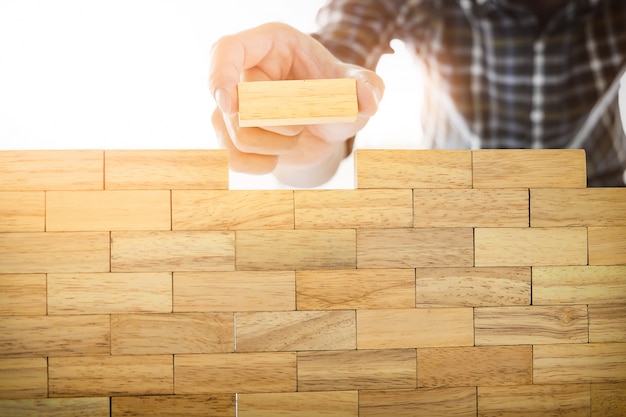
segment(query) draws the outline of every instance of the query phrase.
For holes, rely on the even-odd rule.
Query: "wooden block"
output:
[[[234,232],[220,231],[131,231],[127,232],[111,232],[111,270],[115,272],[178,271],[223,271],[234,270],[235,264],[235,247]]]
[[[530,214],[531,226],[536,227],[563,226],[626,226],[626,188],[589,188],[587,189],[534,189],[530,190]]]
[[[127,356],[94,356],[72,357],[48,357],[48,375],[49,397],[55,397],[111,396],[126,395],[157,395],[173,393],[173,376],[172,355],[131,355]]]
[[[109,256],[110,250],[109,233],[103,232],[66,232],[60,233],[52,232],[50,233],[0,233],[0,273],[35,273],[58,272],[109,272]]]
[[[48,386],[47,363],[46,358],[40,357],[38,358],[0,358],[0,399],[43,398],[47,397],[48,393]]]
[[[298,391],[321,391],[382,389],[410,389],[416,387],[416,354],[415,349],[387,349],[383,350],[357,350],[313,352],[298,352]]]
[[[282,230],[236,231],[236,270],[289,270],[312,269],[347,269],[356,267],[356,234],[354,229],[339,229],[335,230]]]
[[[458,388],[443,388],[408,390],[392,390],[384,391],[364,390],[359,392],[359,417],[412,417],[417,416],[442,417],[476,417],[476,389],[472,387],[460,387]]]
[[[176,394],[195,394],[245,392],[291,392],[296,391],[296,354],[292,352],[274,352],[270,353],[233,353],[215,354],[175,355],[175,380]]]
[[[471,151],[425,150],[377,150],[357,149],[355,153],[355,166],[358,188],[472,188],[472,156]]]
[[[585,343],[589,342],[588,331],[587,306],[580,305],[578,306],[525,306],[503,307],[482,307],[474,309],[475,345],[504,345],[566,343]]]
[[[626,381],[626,344],[620,343],[592,343],[585,344],[533,345],[533,383],[538,384],[597,383]]]
[[[526,385],[532,383],[532,346],[489,346],[487,347],[456,347],[419,349],[417,353],[418,361],[418,387],[476,386]]]
[[[471,228],[407,228],[403,229],[358,229],[357,234],[357,268],[405,268],[439,266],[452,266],[465,267],[473,265],[473,232]]]
[[[0,277],[0,316],[5,315],[45,315],[47,307],[46,292],[46,274],[2,274]]]
[[[175,312],[229,311],[278,311],[295,310],[295,279],[293,271],[232,271],[230,272],[208,272],[174,273],[174,296],[173,300]]]
[[[341,79],[319,79],[240,82],[238,86],[239,116],[239,126],[244,127],[292,125],[317,124],[324,123],[347,123],[356,122],[358,115],[358,106],[356,90],[356,80],[351,78]]]
[[[0,232],[43,232],[45,229],[45,193],[33,191],[31,192],[21,192],[0,192]]]
[[[626,264],[626,227],[588,227],[589,251],[589,265],[622,265]]]
[[[532,271],[533,297],[533,304],[537,305],[544,304],[613,304],[626,303],[626,266],[574,266],[552,267],[534,267]]]
[[[473,309],[468,308],[413,309],[366,310],[357,310],[357,348],[362,349],[377,349],[446,346],[470,346],[474,344]]]
[[[600,343],[615,342],[626,343],[626,305],[592,305],[588,306],[589,312],[589,341],[592,343]]]
[[[236,350],[240,352],[261,351],[289,351],[343,349],[356,349],[356,319],[354,311],[292,311],[288,312],[250,312],[238,313],[236,319],[236,337],[237,343]]]
[[[154,191],[53,191],[46,193],[46,231],[99,231],[122,230],[171,230],[170,192],[164,190]]]
[[[172,311],[172,278],[171,273],[163,272],[155,273],[114,273],[92,274],[48,274],[48,314],[107,314],[148,312],[160,313]]]
[[[103,152],[99,150],[77,150],[7,151],[0,151],[0,190],[7,191],[73,190],[102,190],[104,177]]]
[[[111,328],[109,315],[81,315],[79,316],[26,316],[4,317],[0,322],[0,355],[7,356],[57,356],[96,355],[109,354],[111,341],[110,334]]]
[[[234,348],[234,319],[232,313],[173,313],[168,314],[127,314],[111,316],[111,355],[150,354],[211,353],[233,352]]]
[[[175,190],[172,193],[172,224],[173,230],[221,230],[250,229],[294,229],[293,191],[284,190]]]
[[[0,415],[17,417],[24,416],[66,417],[110,417],[109,397],[97,397],[93,398],[57,398],[8,400],[0,400]]]
[[[330,391],[328,392],[308,392],[280,393],[240,394],[238,398],[238,416],[243,417],[306,417],[313,416],[336,417],[359,417],[359,393],[355,391]]]
[[[371,309],[398,308],[411,308],[415,306],[415,269],[355,269],[351,270],[324,271],[296,271],[296,297],[298,310]]]
[[[618,417],[626,415],[626,383],[591,384],[591,415],[594,417],[599,416],[614,417]]]
[[[211,394],[209,395],[183,396],[175,395],[153,396],[123,397],[115,397],[111,398],[111,415],[114,417],[120,416],[149,417],[157,416],[162,417],[235,417],[236,413],[236,407],[235,394]]]
[[[587,183],[585,151],[580,149],[484,149],[472,151],[473,181],[473,188],[585,188]]]
[[[177,189],[228,189],[228,159],[226,150],[106,150],[105,155],[105,188],[109,190],[118,189],[150,190]]]
[[[589,416],[590,405],[590,389],[588,384],[573,384],[569,385],[527,385],[511,387],[478,387],[478,415],[482,417],[490,417],[520,415],[531,417],[560,416]]]
[[[529,305],[531,297],[531,271],[529,267],[460,268],[420,268],[416,270],[416,306],[430,307],[461,306],[495,306],[518,305]]]
[[[475,266],[540,266],[563,265],[587,265],[587,228],[572,228],[478,228],[474,229],[475,249]]]
[[[505,189],[501,190],[483,189],[415,189],[414,194],[414,227],[527,227],[529,223],[528,198],[528,190]]]
[[[294,194],[295,202],[295,227],[304,229],[319,228],[388,228],[412,227],[413,214],[412,191],[408,189],[363,189],[359,190],[296,190]]]

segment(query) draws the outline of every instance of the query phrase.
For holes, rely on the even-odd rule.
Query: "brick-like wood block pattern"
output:
[[[397,151],[363,150],[356,151],[357,190],[228,190],[227,152],[206,150],[151,151],[0,151],[0,415],[97,416],[292,416],[325,415],[331,417],[554,415],[583,416],[622,416],[626,414],[626,192],[619,188],[586,189],[584,151],[574,150]]]

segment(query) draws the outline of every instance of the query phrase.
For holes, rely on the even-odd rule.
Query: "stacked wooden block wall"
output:
[[[220,416],[490,416],[509,415],[626,416],[626,189],[586,189],[584,154],[580,151],[362,151],[357,154],[357,190],[228,190],[227,159],[223,151],[0,151],[0,415],[127,416],[149,415]]]

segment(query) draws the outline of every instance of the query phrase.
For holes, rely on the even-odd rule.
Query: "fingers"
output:
[[[379,105],[384,93],[385,87],[383,80],[374,72],[363,68],[349,65],[346,71],[346,76],[356,79],[357,89],[357,96],[360,116],[369,117],[374,115],[378,109]]]

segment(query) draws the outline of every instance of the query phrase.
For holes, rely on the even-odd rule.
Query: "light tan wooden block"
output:
[[[236,270],[288,270],[311,269],[347,269],[356,267],[356,231],[351,229],[323,230],[245,230],[236,232]]]
[[[551,267],[533,267],[532,273],[533,295],[533,304],[537,305],[544,304],[613,304],[626,303],[626,266],[615,265],[617,266],[573,266]]]
[[[278,311],[295,310],[295,277],[293,271],[231,271],[229,272],[206,272],[174,273],[174,291],[173,300],[175,312],[232,311]]]
[[[585,151],[578,149],[484,149],[472,151],[473,183],[473,188],[585,188],[587,183]]]
[[[359,417],[359,393],[355,391],[329,391],[327,392],[311,392],[242,394],[238,395],[238,416],[243,417],[306,417],[313,416],[336,417]]]
[[[591,384],[591,416],[594,417],[600,416],[613,417],[618,417],[626,415],[626,383]]]
[[[175,355],[175,394],[196,394],[242,392],[296,392],[296,354],[292,352],[273,352],[271,353],[233,353],[215,354]]]
[[[584,344],[533,345],[533,383],[538,384],[597,383],[626,381],[626,344],[620,343],[592,343]]]
[[[298,391],[321,391],[380,389],[408,389],[416,387],[416,354],[415,349],[387,349],[383,350],[357,350],[313,352],[298,352]]]
[[[210,353],[232,352],[234,348],[234,319],[232,313],[173,313],[168,314],[124,314],[111,316],[111,355],[153,354]]]
[[[355,269],[351,270],[324,271],[296,271],[296,294],[298,310],[370,309],[399,308],[411,308],[415,306],[415,269]]]
[[[476,389],[472,387],[460,387],[458,388],[443,388],[408,390],[391,390],[385,391],[363,390],[359,392],[359,417],[412,417],[416,416],[443,417],[457,416],[462,417],[476,417]]]
[[[531,417],[560,416],[589,416],[590,405],[590,389],[589,384],[573,384],[569,385],[527,385],[511,387],[478,387],[478,416],[483,417],[488,417],[520,415]]]
[[[414,227],[527,227],[529,223],[528,198],[528,190],[520,189],[415,189],[414,194]]]
[[[8,400],[0,400],[0,415],[17,417],[28,416],[55,417],[108,417],[111,415],[110,410],[110,399],[107,397],[94,397],[90,398],[57,398]]]
[[[417,355],[418,367],[418,387],[472,386],[526,385],[532,383],[532,346],[489,346],[487,347],[458,347],[418,349]]]
[[[531,226],[536,227],[559,226],[626,226],[626,188],[590,188],[586,189],[530,189],[530,202]]]
[[[106,150],[105,155],[105,189],[161,190],[166,189],[228,189],[228,159],[226,150]]]
[[[358,229],[357,234],[357,268],[405,268],[439,266],[452,266],[465,267],[473,265],[473,232],[471,228],[407,228],[403,229]]]
[[[172,355],[131,355],[127,356],[94,356],[72,357],[48,357],[48,384],[50,397],[77,397],[100,396],[137,395],[150,395],[173,394],[173,362]]]
[[[113,397],[111,400],[111,413],[112,417],[124,416],[143,417],[151,417],[155,416],[164,417],[235,417],[236,413],[235,394],[211,394],[209,395],[197,395],[191,396],[169,395],[125,397]]]
[[[475,345],[507,345],[565,343],[585,343],[589,342],[588,330],[587,305],[582,305],[576,306],[525,306],[503,307],[482,307],[474,309]]]
[[[171,273],[163,272],[156,273],[113,273],[91,274],[48,274],[48,314],[102,314],[152,312],[172,312],[172,280]]]
[[[134,191],[52,191],[46,193],[46,231],[99,231],[122,230],[171,230],[170,192],[165,190],[153,191]]]
[[[7,356],[57,356],[96,355],[109,354],[111,341],[110,334],[111,328],[109,315],[81,315],[79,316],[23,316],[5,317],[0,320],[0,355]]]
[[[379,150],[357,149],[355,153],[355,166],[358,188],[472,188],[472,156],[471,151],[425,150]]]
[[[234,270],[235,264],[235,247],[234,232],[222,231],[131,231],[127,232],[111,232],[111,270],[115,272],[176,271],[223,271]]]
[[[0,232],[43,232],[45,229],[45,193],[35,191],[27,192],[18,192],[2,191],[0,194]]]
[[[475,266],[541,266],[564,265],[587,265],[587,229],[578,227],[573,228],[476,228],[474,232],[475,244]]]
[[[589,265],[622,265],[626,264],[626,227],[589,227],[588,231],[589,247]]]
[[[294,229],[293,191],[284,190],[175,190],[172,193],[172,224],[173,230],[215,230],[254,229]]]
[[[473,314],[472,308],[417,309],[366,310],[357,310],[357,345],[359,349],[379,349],[442,346],[470,346],[474,344]]]
[[[240,352],[261,351],[289,351],[343,349],[356,349],[356,319],[354,311],[292,311],[288,312],[249,312],[237,313],[236,320],[236,337],[237,343],[236,350]]]
[[[41,398],[45,398],[48,394],[47,363],[46,358],[41,357],[37,358],[0,358],[0,399]]]
[[[46,289],[46,274],[0,274],[0,316],[5,315],[45,315],[47,310]]]
[[[468,306],[495,306],[518,305],[529,305],[531,297],[531,269],[527,267],[461,268],[420,268],[416,270],[416,306],[425,307]]]
[[[103,158],[103,151],[97,150],[76,150],[8,151],[0,151],[0,190],[7,191],[73,190],[103,190],[104,173]]]
[[[58,272],[104,272],[109,271],[109,256],[110,250],[109,233],[103,232],[66,232],[60,233],[52,232],[50,233],[0,233],[0,273],[35,273]]]
[[[408,189],[359,189],[355,190],[296,190],[294,194],[295,202],[295,228],[320,228],[388,228],[411,227],[413,215],[412,190]]]
[[[238,87],[239,115],[239,126],[244,127],[293,125],[332,123],[347,123],[356,121],[358,114],[358,106],[355,79],[348,78],[340,79],[319,79],[239,82]]]
[[[615,342],[626,343],[626,303],[619,305],[592,305],[588,306],[589,312],[589,341],[592,343],[598,343]]]

